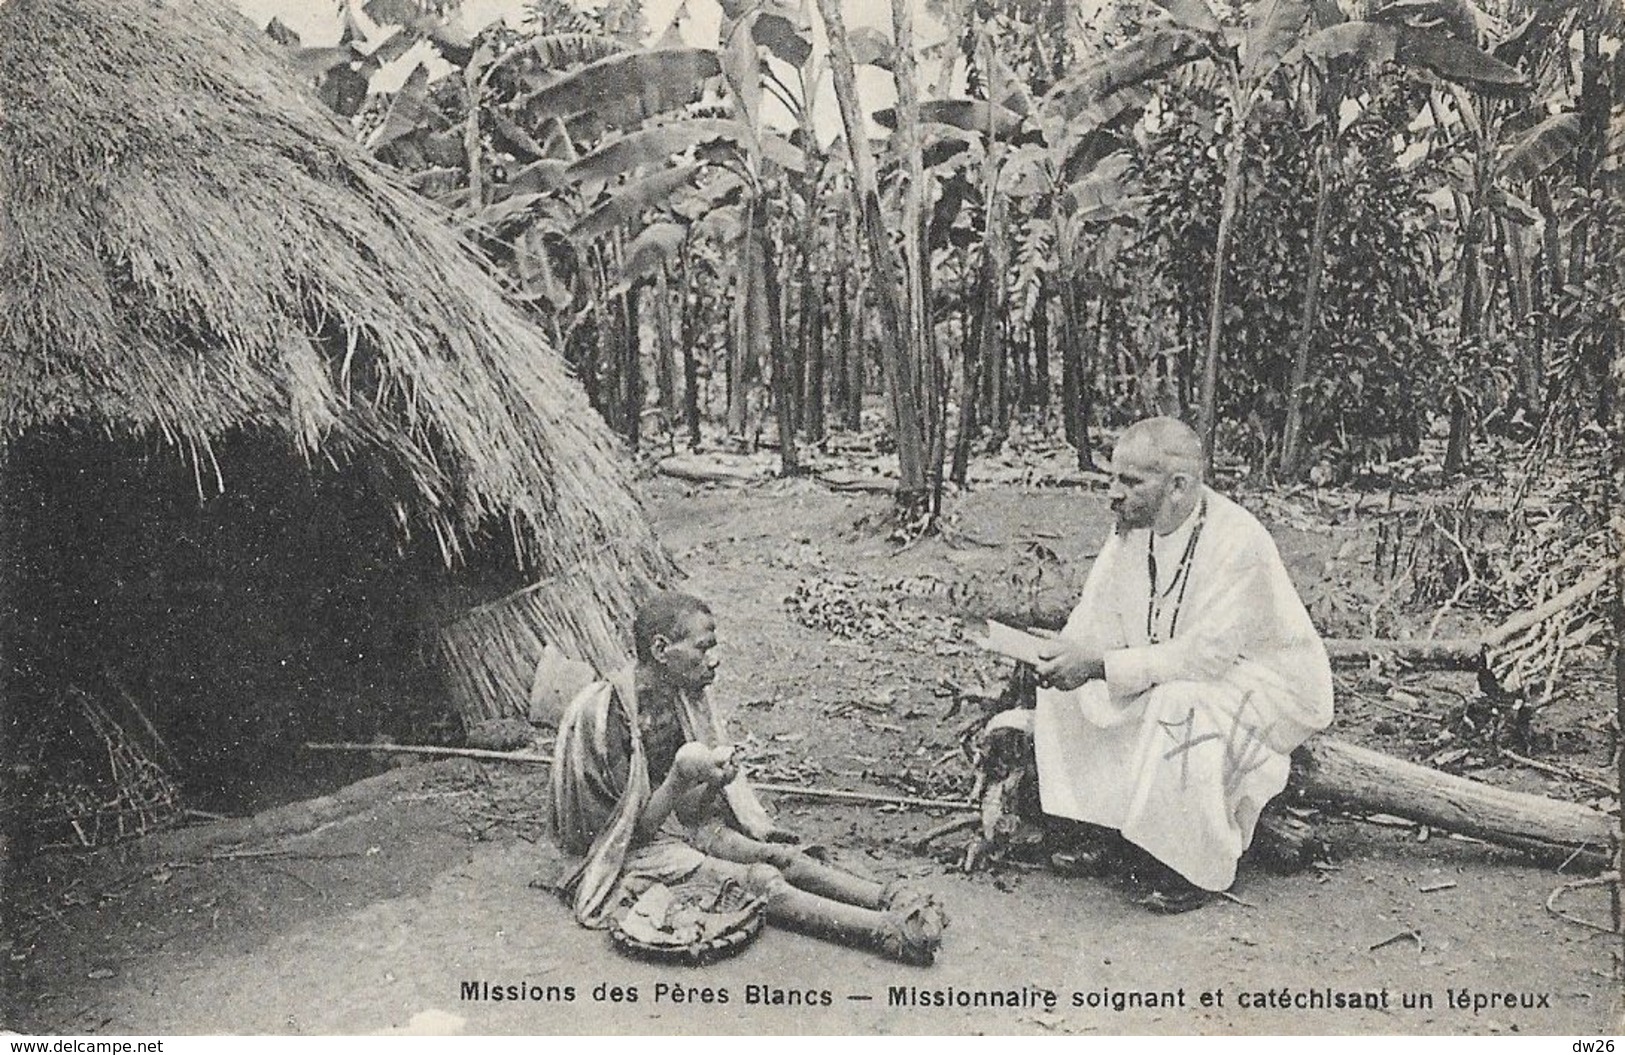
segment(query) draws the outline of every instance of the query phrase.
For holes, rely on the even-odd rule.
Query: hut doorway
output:
[[[33,433],[9,446],[4,520],[9,565],[3,610],[5,693],[11,701],[13,748],[26,771],[63,774],[76,760],[50,756],[85,752],[85,704],[162,762],[189,807],[236,815],[330,790],[367,773],[366,757],[312,754],[299,748],[308,739],[451,741],[458,720],[429,661],[428,635],[445,613],[512,588],[515,571],[476,567],[451,575],[435,541],[407,538],[396,520],[392,484],[373,463],[306,465],[279,434],[232,433],[207,454],[178,457],[174,447],[60,430]]]

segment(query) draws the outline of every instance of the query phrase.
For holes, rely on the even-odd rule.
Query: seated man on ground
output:
[[[1046,814],[1108,829],[1152,858],[1153,890],[1143,903],[1157,911],[1183,911],[1230,887],[1264,805],[1286,787],[1290,751],[1331,721],[1333,693],[1328,658],[1266,529],[1249,513],[1204,485],[1202,445],[1193,430],[1173,418],[1152,418],[1125,430],[1112,455],[1110,497],[1117,524],[1090,571],[1079,601],[1060,635],[1040,649],[1038,705],[1032,719],[1040,798]]]
[[[868,947],[906,963],[931,964],[946,920],[934,900],[897,883],[883,885],[822,864],[785,843],[795,841],[774,826],[747,783],[739,776],[705,692],[716,675],[716,622],[704,602],[683,593],[663,592],[643,604],[634,621],[636,664],[582,690],[568,705],[560,725],[552,774],[553,826],[563,850],[586,857],[564,886],[579,921],[589,927],[608,927],[614,912],[657,882],[671,884],[699,875],[719,881],[732,879],[765,898],[770,921],[818,936]]]

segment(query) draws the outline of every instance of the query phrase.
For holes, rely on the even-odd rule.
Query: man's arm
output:
[[[638,819],[636,834],[640,840],[651,838],[674,812],[686,824],[698,823],[709,810],[718,787],[732,777],[734,770],[732,763],[720,761],[711,747],[691,740],[680,748],[666,777],[653,792]]]
[[[1273,607],[1266,567],[1256,553],[1243,549],[1212,571],[1212,585],[1193,593],[1193,603],[1180,622],[1190,630],[1169,641],[1108,651],[1103,658],[1104,676],[1112,697],[1120,699],[1134,696],[1151,687],[1173,681],[1210,681],[1222,678],[1246,654],[1248,638],[1257,636],[1259,623],[1269,621]]]
[[[1107,644],[1094,630],[1099,618],[1101,585],[1109,576],[1121,546],[1119,537],[1114,532],[1105,541],[1089,572],[1078,601],[1059,635],[1039,647],[1039,663],[1035,668],[1040,686],[1065,690],[1076,689],[1087,682],[1105,677],[1103,657]]]

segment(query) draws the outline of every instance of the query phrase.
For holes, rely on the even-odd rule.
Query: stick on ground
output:
[[[881,805],[895,805],[929,809],[947,809],[972,812],[979,812],[980,806],[975,803],[961,800],[950,800],[849,791],[752,782],[756,790],[791,796],[858,802]]]
[[[347,752],[376,752],[414,754],[447,757],[462,757],[546,765],[551,765],[552,757],[526,752],[507,752],[475,748],[463,748],[381,743],[323,743],[307,742],[304,746],[308,750]]]

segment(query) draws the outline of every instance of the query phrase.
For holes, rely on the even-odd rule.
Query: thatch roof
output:
[[[218,479],[211,446],[240,429],[279,434],[309,460],[383,460],[397,485],[402,530],[433,532],[452,565],[472,540],[500,538],[511,524],[519,562],[546,585],[526,597],[536,632],[603,665],[618,657],[631,603],[668,566],[629,488],[623,453],[540,330],[509,305],[441,214],[370,161],[248,22],[219,0],[5,0],[0,3],[0,447],[42,426],[74,425],[115,436],[161,437],[197,468],[202,486],[252,487],[253,480]]]

